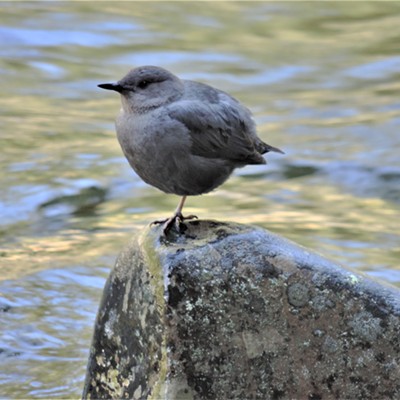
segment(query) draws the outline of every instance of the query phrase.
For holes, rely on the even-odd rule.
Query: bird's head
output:
[[[97,85],[102,89],[113,90],[121,94],[122,98],[122,104],[125,111],[138,112],[145,112],[146,110],[153,109],[166,104],[182,96],[184,89],[183,82],[176,76],[170,72],[162,68],[153,66],[144,66],[133,69],[124,77],[116,83],[106,83]]]

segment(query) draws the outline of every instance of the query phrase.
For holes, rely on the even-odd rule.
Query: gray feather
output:
[[[255,125],[249,111],[226,93],[195,82],[184,81],[189,88],[181,100],[168,106],[168,113],[170,117],[180,122],[187,128],[192,142],[191,153],[202,157],[223,159],[236,165],[255,164],[262,164],[266,162],[258,149],[264,150],[264,143],[255,136]],[[192,100],[191,91],[196,92],[196,98]],[[199,101],[199,95],[204,94]],[[201,90],[204,86],[206,90]]]
[[[228,94],[204,84],[180,79],[168,71],[155,66],[142,66],[131,71],[117,83],[99,85],[104,89],[117,91],[121,94],[122,108],[116,122],[117,135],[123,151],[131,166],[144,181],[168,193],[173,193],[184,196],[206,193],[221,185],[230,175],[236,167],[242,167],[248,164],[265,164],[263,153],[280,150],[265,143],[257,136],[255,124],[249,110]]]

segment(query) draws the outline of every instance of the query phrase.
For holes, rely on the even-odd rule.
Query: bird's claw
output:
[[[182,222],[186,220],[197,219],[199,218],[197,216],[192,214],[187,216],[183,216],[181,213],[178,217],[179,221]]]
[[[167,219],[153,221],[150,225],[160,224],[164,224],[163,228],[163,232],[166,236],[170,230],[175,223],[178,228],[179,224],[180,223],[186,220],[197,219],[199,218],[195,215],[193,215],[183,216],[182,213],[178,213]]]

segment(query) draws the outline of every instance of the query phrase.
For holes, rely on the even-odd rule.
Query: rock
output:
[[[242,399],[400,399],[400,290],[374,282],[336,265],[320,256],[263,229],[249,226],[208,221],[193,221],[182,226],[187,228],[182,234],[171,233],[167,239],[160,239],[160,227],[149,228],[134,239],[120,255],[106,285],[96,323],[83,396],[88,399]]]

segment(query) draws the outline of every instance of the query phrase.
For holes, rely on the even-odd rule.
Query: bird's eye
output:
[[[150,83],[149,81],[143,80],[144,81],[140,81],[138,85],[139,88],[143,89],[147,87]]]

